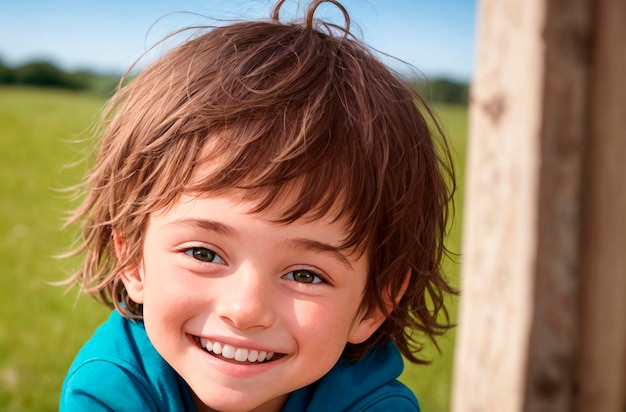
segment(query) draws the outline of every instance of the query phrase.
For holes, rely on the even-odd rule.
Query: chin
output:
[[[194,398],[198,412],[218,411],[223,412],[233,412],[252,411],[262,406],[267,406],[262,410],[272,411],[274,410],[279,411],[287,398],[287,395],[277,398],[271,399],[260,399],[251,397],[249,393],[244,393],[237,391],[231,391],[224,389],[217,393],[195,394]]]

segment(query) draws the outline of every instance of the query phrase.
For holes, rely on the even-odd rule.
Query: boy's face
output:
[[[316,381],[329,371],[339,358],[347,342],[358,343],[368,338],[384,320],[379,312],[364,317],[358,310],[366,281],[367,255],[356,257],[336,248],[346,236],[344,224],[330,220],[300,221],[289,224],[271,223],[272,211],[250,214],[254,204],[238,201],[234,191],[232,196],[194,198],[185,195],[170,209],[151,216],[146,229],[142,263],[138,268],[126,270],[122,278],[132,300],[143,305],[143,316],[148,336],[159,353],[186,381],[202,404],[216,410],[251,410],[263,405],[278,409],[290,392]],[[263,357],[269,358],[272,353],[271,361],[258,362]],[[203,346],[214,347],[208,352]],[[124,247],[121,239],[117,246]]]

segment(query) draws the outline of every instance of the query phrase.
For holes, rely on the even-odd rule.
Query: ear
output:
[[[123,269],[120,274],[120,277],[131,300],[139,304],[143,304],[144,296],[143,297],[144,283],[144,279],[143,270],[137,265],[132,265]],[[118,261],[123,260],[125,255],[126,245],[125,241],[121,237],[114,233],[113,237],[116,256]]]
[[[356,344],[362,343],[370,337],[382,324],[386,319],[384,314],[378,307],[361,319],[350,334],[348,341],[349,343]],[[411,271],[410,267],[406,274],[401,288],[397,295],[392,300],[388,293],[385,294],[384,299],[386,310],[389,314],[394,308],[394,307],[402,298],[408,288],[411,277]]]

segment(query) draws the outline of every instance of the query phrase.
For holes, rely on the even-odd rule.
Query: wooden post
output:
[[[626,106],[624,97],[626,4],[621,0],[508,0],[485,0],[480,4],[477,70],[471,91],[470,136],[464,223],[462,293],[454,377],[453,411],[570,411],[583,410],[624,412],[626,361],[626,298],[619,298],[626,293],[626,228],[624,222],[626,211]],[[606,398],[606,402],[596,402],[597,397]]]
[[[464,217],[461,298],[455,358],[452,407],[455,412],[478,411],[519,411],[523,400],[524,374],[527,358],[527,344],[532,313],[531,306],[533,287],[532,277],[536,248],[537,193],[539,163],[538,156],[542,79],[539,71],[543,65],[541,26],[545,11],[541,0],[511,1],[486,0],[480,3],[478,21],[477,70],[472,84]]]

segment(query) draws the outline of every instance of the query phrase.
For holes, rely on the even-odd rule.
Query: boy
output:
[[[61,410],[333,411],[338,410],[420,410],[412,392],[396,380],[402,370],[402,356],[419,363],[413,330],[432,340],[451,326],[438,320],[445,294],[454,292],[439,273],[450,192],[446,186],[446,170],[435,139],[416,103],[429,113],[419,97],[345,30],[313,19],[318,0],[309,5],[304,23],[279,23],[280,0],[269,22],[242,22],[212,29],[185,42],[148,67],[112,99],[94,165],[86,178],[86,198],[71,220],[84,224],[82,245],[76,253],[85,253],[84,265],[71,278],[115,310],[78,354],[62,386]]]

